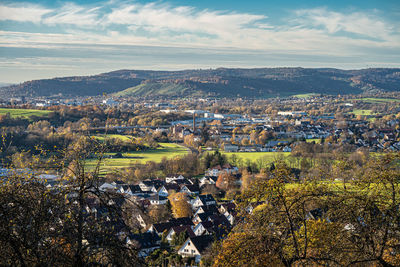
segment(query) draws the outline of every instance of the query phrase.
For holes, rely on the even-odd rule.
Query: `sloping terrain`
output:
[[[258,98],[284,96],[307,93],[332,94],[355,94],[363,92],[376,90],[385,91],[400,91],[400,69],[390,68],[351,70],[330,69],[284,68],[230,69],[226,68],[218,68],[219,69],[171,71],[122,70],[91,76],[69,77],[30,81],[20,84],[0,88],[0,97],[31,96],[47,96],[61,94],[65,96],[93,96],[105,93],[118,96],[155,97],[161,96],[170,97],[185,97],[202,96],[225,97],[245,97]]]

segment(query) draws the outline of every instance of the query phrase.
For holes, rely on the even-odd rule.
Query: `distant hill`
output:
[[[218,69],[171,71],[121,70],[92,76],[68,77],[32,81],[0,88],[0,96],[4,97],[27,96],[47,96],[59,94],[66,96],[93,96],[105,93],[120,96],[157,97],[161,96],[170,97],[193,97],[197,96],[228,97],[243,97],[260,98],[291,95],[306,93],[335,94],[355,94],[363,92],[376,90],[385,91],[400,91],[400,68],[388,68],[353,70],[346,70],[322,68],[318,69],[300,68],[271,68],[241,69],[219,68]]]

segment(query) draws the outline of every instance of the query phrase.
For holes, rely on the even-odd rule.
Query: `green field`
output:
[[[95,138],[100,141],[104,141],[104,139],[108,138],[112,139],[113,138],[119,139],[125,142],[127,142],[131,141],[133,137],[129,135],[113,134],[109,134],[107,135],[98,135],[92,136]]]
[[[355,115],[366,115],[366,116],[370,115],[374,115],[375,114],[371,111],[373,110],[365,109],[354,109],[351,113]]]
[[[21,117],[28,119],[33,116],[42,117],[48,116],[49,114],[53,112],[54,111],[45,110],[25,109],[16,109],[4,108],[0,108],[0,115],[5,115],[8,113],[10,113],[10,115],[12,118]]]
[[[384,98],[362,98],[358,99],[354,99],[352,100],[357,100],[369,103],[382,103],[395,102],[400,103],[400,99]]]
[[[275,162],[279,160],[283,160],[290,164],[290,160],[294,159],[294,157],[292,157],[290,152],[220,152],[223,154],[227,156],[228,158],[234,155],[239,159],[245,162],[249,161],[254,162],[262,161],[263,163],[268,164]]]
[[[164,157],[169,158],[186,155],[189,151],[187,148],[181,145],[172,143],[159,143],[160,147],[153,149],[145,151],[136,151],[132,152],[122,153],[123,158],[105,158],[101,164],[101,173],[103,173],[131,166],[132,164],[139,163],[144,163],[148,161],[160,162]],[[86,166],[90,171],[95,167],[97,163],[97,159],[90,159],[86,161]],[[106,153],[105,156],[113,155],[116,153]]]

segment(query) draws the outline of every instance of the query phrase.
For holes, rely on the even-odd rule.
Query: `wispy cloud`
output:
[[[52,10],[41,6],[35,5],[28,3],[21,5],[0,5],[0,20],[4,21],[8,20],[20,22],[29,22],[38,23],[42,21],[42,17],[46,14],[52,12]]]
[[[295,11],[298,17],[298,23],[301,23],[305,27],[311,27],[320,26],[327,30],[331,35],[342,31],[345,32],[367,36],[373,38],[379,38],[384,40],[396,31],[396,29],[388,24],[381,18],[373,14],[367,14],[360,12],[341,13],[327,10],[326,8],[314,8],[316,9],[301,10]]]
[[[42,17],[42,23],[50,25],[63,24],[73,25],[80,26],[95,26],[101,23],[100,16],[99,12],[101,8],[100,7],[94,8],[79,6],[75,4],[71,3],[67,3],[60,8],[59,11],[54,11],[48,16]]]
[[[331,52],[333,47],[342,52],[354,45],[358,47],[377,47],[400,46],[398,34],[392,26],[377,16],[365,14],[361,12],[345,13],[334,12],[324,8],[320,8],[296,11],[293,18],[286,18],[292,24],[282,25],[273,25],[265,15],[223,11],[199,10],[193,7],[183,6],[176,7],[159,2],[144,4],[135,3],[131,4],[112,2],[96,7],[68,3],[57,9],[49,9],[41,6],[27,5],[0,5],[0,20],[10,20],[40,23],[47,27],[58,26],[67,26],[67,30],[58,32],[63,36],[28,35],[26,40],[15,39],[15,33],[10,33],[8,40],[4,31],[2,41],[8,43],[13,41],[17,43],[26,41],[33,42],[43,42],[72,42],[112,44],[122,43],[127,44],[197,47],[218,47],[251,49],[302,50],[312,50],[316,53],[327,51]],[[346,32],[351,34],[341,35],[340,32]]]
[[[399,61],[395,51],[400,51],[400,25],[393,25],[400,22],[389,21],[378,11],[369,12],[358,10],[338,12],[325,7],[295,10],[278,19],[273,20],[265,14],[258,14],[236,11],[203,9],[187,6],[176,6],[160,1],[144,4],[128,1],[112,0],[95,6],[87,4],[65,3],[55,8],[30,3],[8,4],[0,2],[0,22],[12,27],[3,27],[0,31],[0,49],[24,49],[31,48],[49,51],[54,55],[54,62],[47,56],[39,56],[17,61],[0,62],[0,68],[4,68],[18,62],[28,68],[44,68],[46,64],[52,68],[65,51],[85,51],[85,53],[74,54],[73,59],[85,56],[92,69],[98,68],[98,58],[108,57],[107,66],[123,66],[127,68],[134,62],[139,66],[150,68],[189,66],[268,66],[272,61],[276,64],[309,66],[313,64],[324,66],[338,62],[348,66],[353,63],[374,62],[393,64]],[[83,63],[75,60],[71,61],[63,60],[64,64],[56,68],[61,70],[70,64],[73,70],[83,68]],[[143,47],[151,48],[145,54],[141,54],[139,58],[131,57],[132,51],[144,51]],[[187,57],[195,58],[197,63],[193,63]],[[125,51],[122,57],[121,50]],[[154,54],[158,55],[155,60]]]

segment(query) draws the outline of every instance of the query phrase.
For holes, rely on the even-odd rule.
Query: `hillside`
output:
[[[92,76],[70,77],[31,81],[16,85],[0,88],[0,97],[31,96],[47,96],[61,94],[65,96],[93,96],[105,93],[110,94],[115,93],[116,96],[127,96],[150,97],[163,96],[167,97],[198,96],[229,97],[253,97],[258,98],[284,96],[306,93],[339,94],[355,94],[370,90],[393,91],[400,91],[400,69],[374,69],[352,70],[329,69],[279,68],[237,69],[219,68],[218,69],[171,71],[121,70]]]

